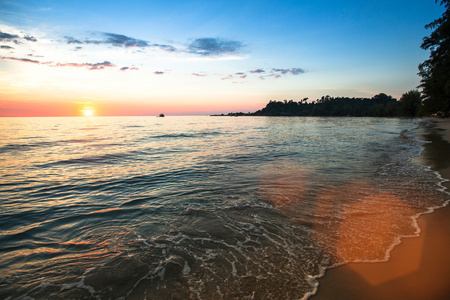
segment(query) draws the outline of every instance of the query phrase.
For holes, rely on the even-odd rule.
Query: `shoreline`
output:
[[[400,243],[394,247],[387,262],[365,263],[350,263],[326,270],[324,276],[317,279],[319,285],[316,294],[308,298],[312,300],[341,299],[450,299],[450,257],[448,253],[450,249],[450,204],[419,216],[417,223],[421,231],[419,237],[403,237]],[[432,171],[437,171],[443,179],[450,179],[450,160],[448,153],[450,153],[450,119],[440,120],[433,119],[436,126],[430,129],[422,138],[431,142],[424,145],[424,150],[420,156],[413,159],[413,162],[431,167]],[[442,185],[450,191],[450,181],[446,181]]]

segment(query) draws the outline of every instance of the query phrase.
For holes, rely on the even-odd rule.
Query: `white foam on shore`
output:
[[[418,219],[423,215],[432,213],[436,210],[447,206],[450,204],[450,193],[443,183],[450,181],[450,180],[445,178],[437,171],[435,171],[429,166],[422,165],[425,169],[425,171],[430,171],[435,175],[438,181],[436,190],[449,196],[443,203],[444,204],[429,207],[423,212],[411,216],[411,221],[413,226],[416,230],[414,234],[410,235],[398,235],[395,240],[388,248],[383,259],[371,260],[354,260],[335,264],[328,267],[320,268],[320,273],[316,275],[312,275],[308,277],[308,281],[313,289],[313,291],[306,293],[300,300],[306,300],[315,295],[316,295],[320,285],[318,280],[326,275],[327,270],[339,267],[351,263],[379,263],[388,262],[391,257],[391,253],[395,247],[401,244],[403,238],[410,238],[419,237],[422,231],[418,223]],[[421,144],[432,143],[431,141],[423,141],[416,139],[415,140]],[[423,126],[430,126],[430,121],[423,121]],[[422,155],[422,154],[425,149],[422,146],[418,156]],[[413,161],[411,157],[409,161]]]

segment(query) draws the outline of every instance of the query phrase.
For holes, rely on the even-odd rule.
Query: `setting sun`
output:
[[[94,114],[94,110],[90,108],[87,108],[82,111],[84,116],[89,117],[89,116],[93,116]]]

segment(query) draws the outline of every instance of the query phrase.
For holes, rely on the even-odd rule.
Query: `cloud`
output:
[[[123,67],[119,69],[121,70],[119,71],[134,70],[140,70],[138,68],[134,67]]]
[[[103,32],[99,32],[94,35],[98,35],[100,37],[97,39],[86,39],[83,41],[70,36],[64,36],[67,44],[92,44],[97,45],[104,44],[111,45],[117,47],[126,47],[124,48],[133,47],[149,47],[148,42],[123,35],[119,34]]]
[[[168,44],[151,43],[147,41],[120,34],[103,32],[90,33],[91,37],[82,39],[70,36],[64,36],[65,42],[71,44],[112,45],[110,46],[127,48],[134,47],[139,48],[156,49],[174,53],[187,53],[205,56],[218,57],[226,55],[239,53],[239,51],[243,48],[243,44],[238,41],[215,38],[198,38],[193,41],[184,49],[179,49],[172,45]]]
[[[66,40],[67,44],[83,44],[83,42],[81,42],[81,41],[69,36],[64,36],[64,37]]]
[[[200,77],[204,77],[207,75],[195,73],[192,73],[193,76]]]
[[[89,69],[91,70],[95,70],[104,69],[106,67],[116,67],[116,66],[112,64],[112,63],[108,61],[104,61],[103,63],[99,63],[93,64],[92,65]]]
[[[251,73],[264,73],[266,72],[262,69],[257,69],[249,71]]]
[[[238,72],[234,74],[240,77],[238,78],[245,79],[247,76],[247,74],[243,72]]]
[[[89,69],[90,70],[101,70],[105,68],[109,68],[116,67],[115,65],[108,61],[105,61],[101,63],[58,63],[55,65],[50,65],[53,67],[85,67]]]
[[[189,53],[206,56],[220,56],[226,54],[230,54],[239,53],[239,52],[243,46],[241,42],[237,41],[221,39],[217,38],[200,38],[196,39],[191,43],[188,46],[187,52]]]
[[[248,72],[248,73],[253,74],[260,74],[259,79],[264,80],[269,77],[279,78],[283,75],[287,75],[289,74],[293,75],[297,75],[305,73],[305,70],[300,68],[292,68],[288,69],[278,68],[272,68],[270,72],[266,73],[264,69],[259,68],[249,71]],[[238,72],[240,73],[236,73],[237,75],[244,74],[246,74],[242,72]],[[241,75],[241,78],[246,78],[247,75]]]
[[[147,47],[150,45],[145,41],[133,38],[123,35],[112,33],[101,33],[105,38],[106,36],[106,41],[104,41],[104,43],[114,45],[112,46],[121,47]]]
[[[11,34],[5,33],[0,31],[0,41],[11,41],[15,39],[20,38],[18,37],[20,36]]]
[[[153,44],[152,44],[148,46],[150,47],[159,48],[159,49],[169,52],[177,52],[177,49],[174,47],[170,45]]]
[[[159,71],[155,71],[154,74],[157,75],[161,75],[165,74],[165,72]]]
[[[152,45],[147,41],[130,37],[124,35],[113,33],[101,32],[97,32],[93,35],[97,38],[88,38],[83,40],[79,39],[69,36],[64,36],[67,44],[82,44],[105,45],[111,45],[116,47],[133,48],[131,47],[146,48],[155,48],[169,52],[176,52],[177,50],[174,46],[170,45],[153,43]]]
[[[40,64],[40,62],[36,60],[33,60],[25,58],[21,58],[7,57],[1,57],[2,59],[7,60],[17,61],[24,62],[32,63],[36,64]]]
[[[272,71],[277,72],[279,72],[284,75],[290,73],[294,75],[297,75],[305,73],[305,70],[304,70],[300,68],[282,69],[273,68]]]
[[[90,70],[102,70],[105,68],[110,68],[117,67],[108,61],[105,61],[101,63],[94,63],[96,64],[90,63],[58,63],[54,64],[53,62],[40,62],[40,61],[27,58],[23,58],[7,57],[2,56],[1,58],[5,60],[10,60],[30,63],[44,65],[48,65],[52,67],[70,67],[83,68],[87,68]]]
[[[23,37],[25,38],[24,39],[28,41],[35,42],[37,42],[37,39],[36,38],[32,36],[27,35]]]
[[[90,70],[101,70],[107,68],[113,68],[117,66],[108,61],[97,63],[56,63],[52,61],[44,62],[37,60],[27,58],[23,58],[11,57],[0,56],[1,59],[4,60],[16,61],[20,62],[37,64],[44,65],[48,65],[52,67],[82,67],[87,68]],[[27,54],[27,56],[39,58],[42,58],[43,56],[31,54]],[[13,47],[5,46],[0,46],[4,49],[10,49]],[[138,69],[133,67],[131,70]]]
[[[267,79],[271,77],[276,78],[280,78],[284,75],[297,75],[302,74],[306,72],[304,69],[298,68],[283,69],[281,68],[271,68],[269,72],[267,72],[263,69],[259,68],[245,72],[238,72],[233,74],[235,75],[242,79],[246,79],[249,75],[254,74],[259,74],[258,79],[263,80]],[[233,79],[233,75],[229,75],[225,76],[220,79],[223,80]]]
[[[16,48],[9,46],[5,45],[1,45],[3,46],[0,46],[0,49],[7,49],[12,50],[10,49],[14,49]]]
[[[19,35],[15,34],[11,34],[3,32],[0,31],[0,41],[5,42],[15,42],[13,43],[18,44],[22,43],[18,40],[23,39],[27,41],[35,42],[39,41],[34,37],[29,35],[25,35],[22,39]]]
[[[44,57],[45,56],[31,54],[27,54],[27,56],[35,57],[40,58]]]

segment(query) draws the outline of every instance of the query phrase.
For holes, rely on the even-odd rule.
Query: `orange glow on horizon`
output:
[[[48,100],[42,99],[24,100],[19,98],[11,97],[11,100],[0,100],[0,117],[57,117],[86,116],[92,114],[92,116],[155,116],[163,113],[168,116],[171,115],[196,115],[227,114],[231,112],[253,112],[265,106],[264,100],[259,104],[248,104],[243,102],[240,104],[231,104],[226,102],[214,103],[193,103],[183,104],[166,101],[162,101],[150,103],[144,103],[140,101],[125,103],[114,101],[96,100],[96,102],[83,102],[75,100]]]

